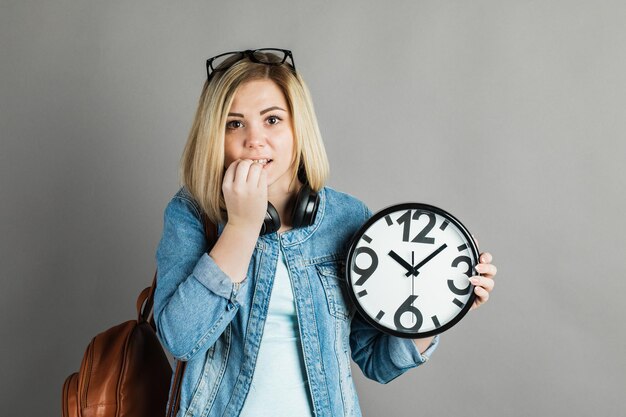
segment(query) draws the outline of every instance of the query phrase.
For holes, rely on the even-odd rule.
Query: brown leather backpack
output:
[[[62,417],[174,417],[178,411],[180,386],[184,372],[185,362],[178,361],[175,375],[172,381],[172,371],[166,355],[156,335],[156,328],[152,314],[153,300],[157,276],[156,271],[151,287],[144,288],[137,300],[137,319],[128,321],[111,328],[95,336],[85,351],[79,372],[71,374],[65,381],[62,392]],[[217,236],[216,227],[203,215],[205,231],[209,248],[215,243]],[[173,387],[169,391],[171,381]]]

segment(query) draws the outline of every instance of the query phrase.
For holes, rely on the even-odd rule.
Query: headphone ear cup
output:
[[[261,228],[260,235],[270,234],[276,232],[280,229],[281,224],[279,215],[277,211],[273,205],[269,201],[268,203],[267,210],[265,216],[263,224]]]
[[[312,190],[308,184],[304,184],[300,191],[299,190],[293,209],[292,218],[294,228],[306,227],[311,225],[314,223],[319,203],[319,198],[318,193]]]

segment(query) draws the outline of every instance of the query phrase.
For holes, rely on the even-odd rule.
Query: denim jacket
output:
[[[200,207],[183,186],[165,208],[163,233],[156,253],[158,273],[154,305],[154,314],[159,338],[176,360],[187,361],[181,392],[179,417],[230,417],[239,415],[250,387],[265,322],[276,266],[281,251],[284,255],[292,285],[306,373],[315,414],[319,417],[362,416],[351,373],[350,356],[367,377],[381,383],[387,383],[412,368],[424,363],[438,344],[438,336],[424,354],[420,354],[413,341],[381,333],[363,320],[348,297],[344,275],[345,259],[351,237],[372,214],[367,207],[355,198],[327,187],[321,190],[318,211],[313,225],[279,234],[275,233],[259,237],[250,262],[246,278],[241,284],[232,282],[208,254]],[[218,225],[218,235],[224,226]]]

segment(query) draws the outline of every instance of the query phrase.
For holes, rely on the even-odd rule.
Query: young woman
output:
[[[155,298],[154,312],[160,340],[178,361],[187,361],[181,392],[179,416],[361,416],[351,373],[350,356],[368,377],[384,384],[426,361],[436,347],[439,337],[417,340],[402,339],[379,332],[365,322],[345,296],[344,261],[350,238],[372,213],[356,198],[324,186],[329,168],[308,89],[296,70],[290,50],[257,50],[223,54],[206,62],[208,75],[182,159],[183,187],[176,193],[165,209],[163,234],[157,250],[158,283]],[[472,278],[477,296],[474,308],[488,300],[496,270],[489,253],[482,253],[478,270],[483,275]],[[209,250],[203,227],[203,213],[217,226],[219,238]]]

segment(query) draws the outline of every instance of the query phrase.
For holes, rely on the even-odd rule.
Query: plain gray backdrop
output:
[[[0,353],[2,416],[60,416],[61,387],[66,376],[78,369],[86,345],[96,333],[134,316],[135,297],[152,279],[164,208],[179,186],[178,165],[204,79],[206,58],[226,51],[259,47],[292,48],[297,67],[311,89],[331,165],[330,186],[362,199],[375,211],[399,202],[416,201],[437,205],[456,215],[478,239],[481,249],[491,251],[499,271],[491,300],[444,334],[432,361],[385,386],[366,380],[355,366],[354,371],[364,416],[625,416],[626,364],[624,326],[626,287],[625,190],[626,134],[626,4],[621,1],[235,1],[231,2],[187,1],[0,0]]]

